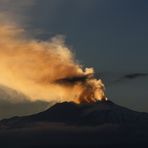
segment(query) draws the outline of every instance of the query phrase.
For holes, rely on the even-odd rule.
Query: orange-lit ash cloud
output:
[[[57,102],[68,101],[73,101],[78,103],[83,102],[94,102],[98,100],[106,100],[104,85],[101,80],[94,79],[94,72],[93,68],[87,68],[83,70],[83,68],[75,59],[70,49],[66,46],[62,37],[55,37],[48,41],[41,41],[33,39],[27,36],[24,30],[14,25],[6,25],[2,24],[4,25],[0,25],[0,84],[4,85],[17,90],[29,96],[32,101],[39,100],[53,101]]]

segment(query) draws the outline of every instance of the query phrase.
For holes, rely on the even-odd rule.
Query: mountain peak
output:
[[[23,117],[18,117],[10,119],[2,120],[0,123],[0,125],[2,125],[6,127],[12,127],[10,126],[18,127],[22,127],[27,125],[41,122],[52,123],[62,123],[76,125],[84,125],[90,126],[94,125],[107,124],[136,124],[138,123],[143,124],[147,124],[148,122],[148,114],[146,113],[142,113],[133,111],[129,109],[117,105],[110,101],[99,101],[95,103],[87,103],[77,104],[72,102],[68,102],[58,103],[53,106],[47,110],[34,115],[27,116]]]

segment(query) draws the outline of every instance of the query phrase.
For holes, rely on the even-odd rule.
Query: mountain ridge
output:
[[[110,101],[99,101],[95,103],[89,103],[76,104],[72,102],[68,102],[58,103],[54,105],[50,108],[45,111],[32,115],[21,117],[14,117],[9,119],[5,119],[0,121],[0,127],[3,128],[3,127],[8,128],[28,127],[28,126],[43,122],[48,123],[62,123],[70,125],[75,125],[92,126],[96,126],[104,124],[121,124],[119,125],[126,124],[142,124],[147,125],[148,123],[148,113],[138,112],[131,110],[121,106],[117,105]]]

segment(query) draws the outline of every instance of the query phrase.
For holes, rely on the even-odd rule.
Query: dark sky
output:
[[[148,0],[11,0],[0,0],[0,22],[1,20],[1,11],[5,11],[13,15],[11,19],[22,22],[25,27],[31,32],[35,34],[37,38],[44,39],[48,39],[57,35],[64,35],[66,38],[66,43],[72,47],[73,51],[76,55],[76,58],[84,65],[88,67],[95,67],[96,71],[101,73],[106,74],[104,78],[107,89],[107,95],[110,100],[121,105],[135,110],[148,112],[147,105],[148,107],[148,90],[147,92],[148,84],[148,76],[131,79],[127,79],[124,74],[144,73],[148,73],[148,31]],[[23,106],[24,104],[24,109],[17,108],[20,104],[11,104],[3,101],[1,96],[0,106],[5,106],[6,111],[2,109],[1,119],[8,112],[8,117],[12,115],[12,110],[22,116],[26,107],[30,108],[31,103],[21,104]],[[37,111],[42,108],[43,108],[44,104],[36,103],[29,112],[31,113]],[[10,19],[11,15],[7,18]]]
[[[46,39],[55,35],[60,34],[65,35],[68,45],[72,46],[74,53],[76,53],[76,58],[83,64],[89,67],[94,66],[97,72],[108,73],[106,74],[110,76],[105,77],[106,82],[109,80],[110,82],[106,84],[107,92],[107,96],[114,102],[119,104],[136,110],[143,111],[147,111],[148,100],[147,102],[148,95],[147,90],[148,82],[148,78],[140,78],[129,80],[125,80],[118,83],[111,82],[113,78],[117,79],[121,77],[126,73],[148,73],[148,68],[147,66],[148,60],[148,1],[146,0],[37,0],[35,4],[29,12],[28,10],[28,14],[32,19],[30,21],[32,28],[44,30],[43,34],[38,35],[39,38],[44,38]]]
[[[65,35],[67,43],[72,46],[77,58],[79,59],[81,63],[85,64],[88,66],[94,66],[98,72],[110,71],[117,72],[148,72],[147,64],[148,46],[148,1],[146,0],[81,0],[37,0],[35,4],[32,8],[28,13],[31,17],[31,21],[32,27],[37,29],[41,29],[45,31],[45,35],[41,35],[38,37],[47,38],[59,34]]]

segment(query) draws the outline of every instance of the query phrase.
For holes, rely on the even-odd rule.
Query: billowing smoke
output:
[[[94,79],[94,73],[93,68],[88,68],[84,69],[75,59],[70,49],[65,45],[63,37],[59,36],[53,38],[47,41],[42,41],[36,40],[31,38],[26,35],[24,30],[14,25],[0,25],[0,62],[0,84],[4,85],[17,90],[29,96],[33,101],[36,100],[57,101],[58,102],[64,101],[85,102],[93,102],[97,100],[105,100],[106,98],[104,91],[104,85],[101,80]]]
[[[33,101],[40,100],[60,102],[65,101],[73,101],[78,103],[83,102],[94,102],[97,100],[107,100],[104,91],[104,85],[101,80],[94,79],[94,72],[93,68],[88,68],[84,69],[78,62],[75,58],[70,48],[65,45],[64,39],[62,36],[58,36],[46,41],[41,41],[33,38],[26,33],[25,29],[21,29],[25,27],[24,22],[28,20],[24,12],[29,9],[33,4],[35,0],[24,0],[26,1],[18,0],[0,0],[0,84],[14,89],[28,96]]]

